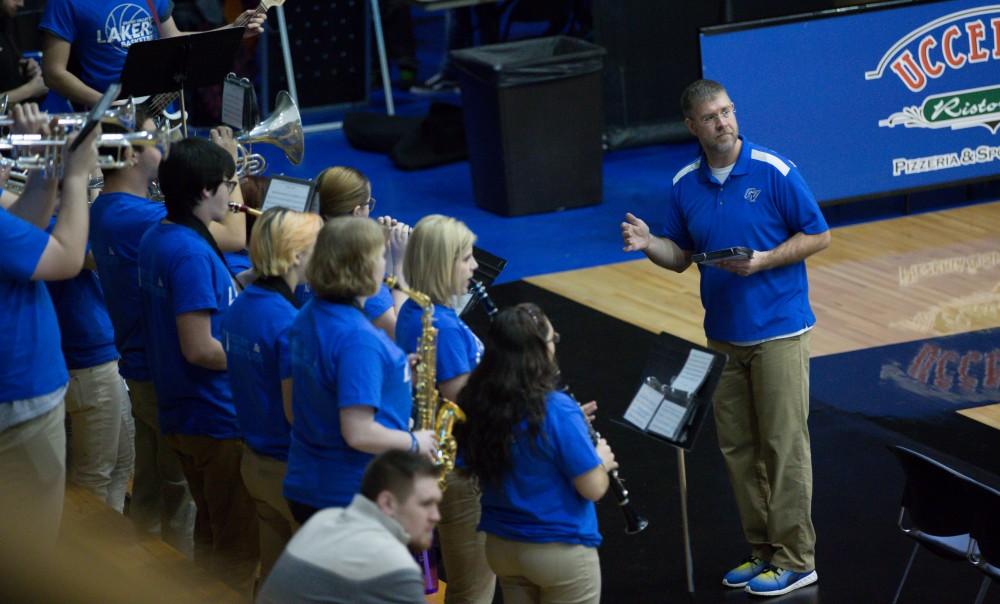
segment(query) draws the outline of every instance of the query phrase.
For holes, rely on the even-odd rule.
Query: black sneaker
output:
[[[441,73],[437,73],[420,85],[416,85],[411,88],[411,92],[415,94],[455,94],[459,92],[459,86],[457,81],[448,79]]]

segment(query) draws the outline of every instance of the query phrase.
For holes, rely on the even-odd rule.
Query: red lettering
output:
[[[993,31],[994,46],[992,55],[994,59],[1000,59],[1000,17],[991,19],[991,24]]]
[[[930,375],[930,371],[940,352],[938,347],[929,343],[925,343],[912,361],[907,370],[907,374],[919,383],[926,383]]]
[[[913,92],[917,92],[923,89],[926,84],[926,77],[917,65],[911,52],[907,50],[891,64],[891,68],[900,78],[909,90]]]
[[[932,62],[929,55],[929,50],[937,46],[937,42],[932,36],[928,35],[923,38],[919,45],[919,51],[920,65],[923,71],[929,76],[936,79],[944,70],[944,65],[939,61]]]
[[[987,356],[985,364],[985,376],[983,382],[983,389],[998,389],[1000,386],[1000,350],[992,350]]]
[[[969,47],[968,59],[970,63],[976,63],[986,61],[989,57],[988,53],[981,48],[981,44],[985,37],[985,27],[982,21],[975,21],[966,23],[965,27],[968,35]]]
[[[969,375],[969,369],[971,364],[980,362],[983,357],[982,353],[975,351],[970,351],[962,356],[958,366],[958,381],[959,389],[966,393],[974,392],[978,385],[979,380],[975,377]]]
[[[942,49],[945,60],[951,68],[959,69],[966,63],[966,57],[962,53],[955,54],[953,47],[953,41],[962,34],[956,25],[953,25],[943,32],[942,41]]]
[[[954,377],[951,373],[947,371],[948,364],[958,362],[959,358],[957,352],[950,350],[944,352],[938,356],[934,382],[934,386],[942,391],[946,391],[950,390],[954,383]]]

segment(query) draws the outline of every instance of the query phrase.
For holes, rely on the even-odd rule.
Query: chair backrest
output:
[[[970,533],[977,543],[979,548],[979,557],[992,566],[1000,568],[1000,490],[984,484],[977,482],[973,494],[975,505]]]
[[[896,445],[892,449],[903,468],[906,478],[901,506],[907,510],[913,528],[932,535],[943,536],[963,535],[970,533],[972,523],[973,489],[974,481],[941,461],[901,445]]]

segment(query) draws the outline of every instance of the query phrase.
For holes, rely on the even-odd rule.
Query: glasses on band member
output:
[[[367,206],[369,213],[373,211],[375,207],[376,203],[376,199],[374,197],[370,197],[368,201],[364,204],[360,204],[363,206]]]
[[[730,103],[730,105],[719,112],[700,117],[700,120],[703,124],[708,125],[714,123],[718,119],[724,121],[730,119],[735,113],[735,107],[733,103]]]
[[[238,180],[228,180],[221,183],[226,185],[229,194],[232,194],[236,187],[238,186],[239,182]]]
[[[555,331],[553,331],[552,335],[548,340],[547,338],[546,343],[559,344],[561,338],[559,333]]]

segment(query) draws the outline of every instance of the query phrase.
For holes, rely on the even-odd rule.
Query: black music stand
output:
[[[121,78],[123,89],[121,96],[144,96],[176,92],[180,93],[183,136],[187,137],[186,111],[184,91],[188,88],[198,88],[222,83],[231,70],[245,30],[245,27],[221,29],[135,43],[129,47]]]
[[[679,433],[673,439],[639,427],[624,419],[612,419],[615,423],[659,441],[667,443],[676,448],[687,583],[689,593],[694,595],[693,565],[687,503],[687,491],[685,450],[691,451],[712,402],[713,396],[727,361],[727,355],[708,349],[667,333],[661,333],[655,341],[642,374],[641,384],[657,382],[663,385],[660,389],[667,400],[674,401],[686,408]],[[676,376],[680,373],[692,350],[704,352],[712,357],[711,365],[704,380],[694,393],[679,392],[669,387]]]

